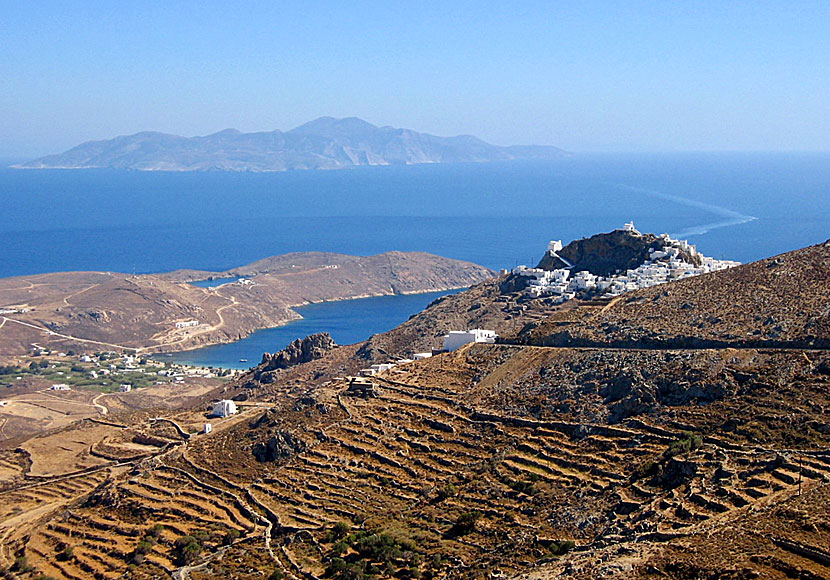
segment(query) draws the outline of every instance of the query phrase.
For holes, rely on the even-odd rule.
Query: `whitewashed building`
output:
[[[72,388],[65,384],[53,384],[50,388],[50,390],[57,391],[70,391],[71,389]]]
[[[738,266],[739,262],[724,260],[718,260],[700,254],[694,245],[684,240],[675,240],[667,234],[660,234],[662,247],[650,250],[648,258],[637,268],[605,277],[597,276],[587,271],[573,271],[573,267],[546,271],[541,269],[519,266],[512,271],[514,275],[529,279],[524,293],[533,298],[548,296],[557,303],[565,302],[579,295],[589,294],[615,296],[634,290],[651,287],[671,281],[699,275]],[[560,243],[553,241],[548,244],[548,253],[554,255],[567,264],[566,260],[556,254]],[[628,222],[621,229],[636,235],[641,235],[634,226],[633,222]],[[701,265],[689,263],[684,260],[684,254],[700,259]]]
[[[226,417],[237,413],[238,411],[237,407],[234,401],[230,400],[220,400],[214,404],[212,415],[218,417]]]
[[[120,384],[119,388],[119,392],[123,393],[130,392],[132,389],[132,385],[128,384]]]
[[[443,346],[445,351],[453,351],[467,344],[474,343],[494,343],[497,337],[496,331],[480,329],[473,329],[464,331],[451,331],[443,337]]]

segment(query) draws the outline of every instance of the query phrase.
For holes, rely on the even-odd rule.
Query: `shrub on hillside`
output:
[[[479,521],[483,514],[478,511],[464,512],[459,516],[450,531],[450,535],[455,536],[459,536],[468,534],[474,531],[478,521]]]
[[[670,444],[669,448],[666,450],[665,455],[668,458],[697,449],[702,445],[702,439],[701,435],[686,431],[681,433],[679,438]]]
[[[195,561],[201,552],[202,548],[201,543],[194,537],[189,535],[178,538],[175,543],[173,553],[175,560],[178,565],[186,565]]]

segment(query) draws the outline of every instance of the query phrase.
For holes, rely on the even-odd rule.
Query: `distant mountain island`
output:
[[[247,133],[229,129],[207,136],[185,137],[155,132],[143,132],[108,140],[87,142],[60,154],[51,155],[13,166],[17,168],[46,169],[116,168],[149,171],[283,171],[295,169],[335,169],[372,165],[402,165],[430,163],[487,162],[524,159],[550,159],[563,156],[566,152],[553,146],[495,146],[469,135],[442,137],[389,126],[378,127],[356,117],[339,119],[322,117],[287,132],[280,131]]]

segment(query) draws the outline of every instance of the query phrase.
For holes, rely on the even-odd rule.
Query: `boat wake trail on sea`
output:
[[[691,226],[679,232],[670,234],[674,238],[683,239],[693,236],[705,234],[715,229],[737,225],[757,220],[757,217],[743,214],[714,204],[645,188],[616,183],[610,183],[615,187],[655,197],[709,212],[725,219],[717,221]]]

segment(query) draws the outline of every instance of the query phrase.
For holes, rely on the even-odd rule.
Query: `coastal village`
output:
[[[548,296],[560,303],[579,297],[617,296],[630,291],[654,286],[681,279],[726,269],[740,265],[739,261],[719,260],[701,255],[695,246],[684,240],[677,240],[664,233],[659,236],[663,243],[661,248],[651,250],[648,259],[635,268],[606,277],[598,276],[588,271],[572,271],[573,266],[564,258],[558,254],[563,248],[561,241],[550,241],[546,254],[562,263],[567,267],[551,270],[518,266],[511,272],[516,276],[530,279],[525,290],[526,295],[533,298]],[[641,235],[632,222],[627,222],[621,230],[637,236]],[[683,254],[698,258],[700,265],[689,263],[683,259]]]
[[[109,392],[127,393],[136,388],[169,384],[183,384],[188,378],[232,378],[242,371],[209,368],[171,363],[149,358],[107,351],[88,354],[77,354],[73,352],[55,352],[33,345],[32,356],[17,359],[16,364],[0,365],[0,385],[11,387],[25,379],[36,379],[40,382],[50,383],[48,389],[52,391],[69,391],[76,387]]]

